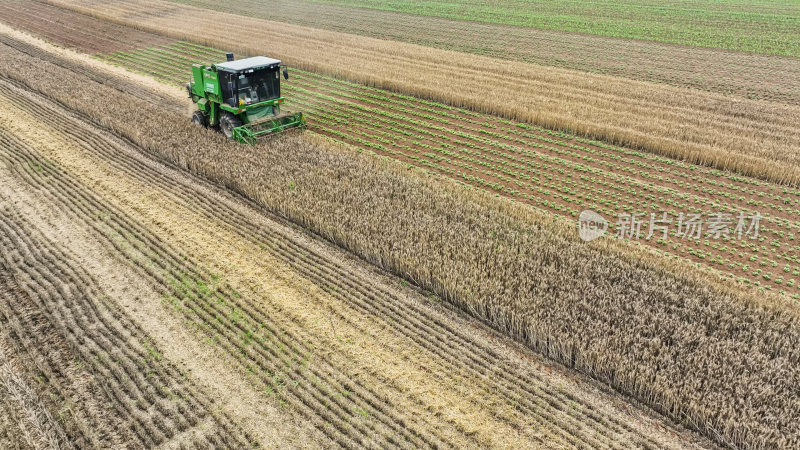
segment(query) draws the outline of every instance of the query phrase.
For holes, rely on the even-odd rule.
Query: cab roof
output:
[[[220,63],[216,64],[217,69],[232,72],[241,72],[252,69],[258,69],[266,67],[274,68],[280,66],[281,62],[280,60],[275,59],[262,56],[257,56],[238,60]]]

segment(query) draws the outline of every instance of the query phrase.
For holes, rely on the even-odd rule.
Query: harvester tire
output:
[[[204,114],[200,111],[195,111],[192,116],[192,122],[197,125],[202,127],[205,128],[208,126],[208,122]]]
[[[232,114],[226,112],[220,119],[220,127],[222,132],[227,138],[232,139],[233,137],[233,129],[242,126],[242,121],[237,117]]]

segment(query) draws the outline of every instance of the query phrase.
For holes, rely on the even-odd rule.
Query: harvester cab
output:
[[[219,128],[227,137],[242,143],[254,144],[259,137],[275,134],[291,128],[305,127],[305,119],[301,111],[296,113],[280,111],[285,99],[281,95],[281,68],[284,78],[288,80],[288,72],[279,60],[261,56],[235,60],[232,53],[227,53],[227,62],[208,65],[195,64],[192,68],[192,81],[186,85],[190,98],[199,107],[193,114],[192,121],[199,126]]]

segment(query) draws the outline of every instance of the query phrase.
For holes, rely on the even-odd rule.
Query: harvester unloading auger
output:
[[[281,105],[284,101],[280,91],[280,75],[282,67],[284,78],[288,79],[288,72],[279,60],[261,56],[235,60],[232,53],[228,53],[226,62],[206,66],[199,64],[193,65],[192,70],[193,81],[186,85],[190,98],[198,105],[198,110],[193,113],[192,122],[204,127],[218,127],[227,137],[246,144],[255,144],[259,137],[278,133],[291,128],[305,127],[305,119],[302,113],[281,112]]]

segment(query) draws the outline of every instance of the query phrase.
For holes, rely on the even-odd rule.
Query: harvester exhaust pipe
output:
[[[233,61],[234,61],[234,54],[232,52],[228,52],[227,54],[226,52],[226,58],[228,62]]]

